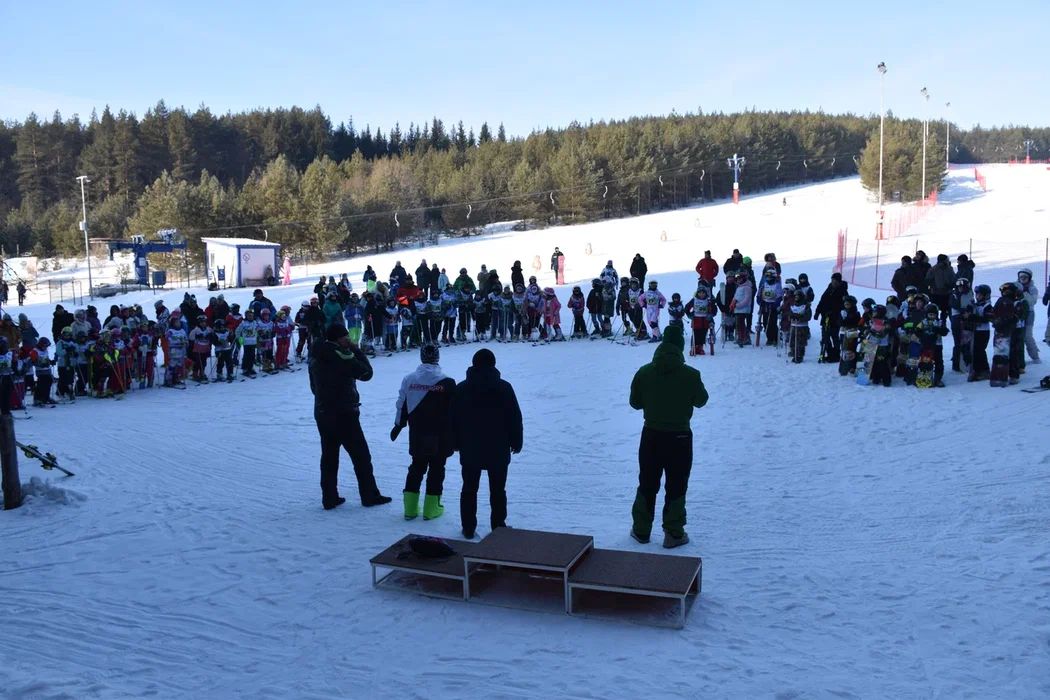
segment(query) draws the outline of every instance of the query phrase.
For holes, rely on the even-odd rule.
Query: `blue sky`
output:
[[[169,106],[206,104],[216,113],[262,107],[320,105],[336,124],[352,116],[356,126],[420,123],[434,116],[475,127],[505,123],[509,135],[523,135],[536,128],[634,115],[767,109],[803,109],[876,115],[879,107],[878,61],[888,64],[885,86],[886,108],[901,116],[921,116],[925,107],[918,90],[928,86],[930,118],[949,116],[957,125],[1050,124],[1050,98],[1045,87],[1050,48],[1039,36],[1050,20],[1050,2],[958,2],[946,9],[938,3],[762,2],[619,2],[370,2],[198,2],[31,2],[0,0],[0,119],[22,120],[28,113],[89,116],[93,107],[125,108],[140,114],[162,97]]]

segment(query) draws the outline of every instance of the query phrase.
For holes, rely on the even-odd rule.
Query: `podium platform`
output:
[[[569,575],[568,612],[576,615],[579,591],[599,591],[636,596],[677,600],[679,604],[678,628],[684,627],[688,607],[700,595],[702,562],[699,558],[601,549],[593,549]]]
[[[470,564],[504,567],[557,573],[562,577],[565,611],[569,613],[569,572],[584,555],[593,548],[593,537],[586,536],[509,528],[498,528],[487,536],[475,547],[463,555],[465,570],[464,597],[470,601]]]
[[[698,557],[679,556],[594,548],[592,536],[499,527],[479,542],[445,540],[456,553],[439,559],[421,557],[410,549],[409,540],[418,535],[407,535],[371,559],[373,585],[434,596],[532,610],[545,610],[589,617],[600,617],[681,628],[701,590],[702,560]],[[380,578],[379,569],[391,570]]]

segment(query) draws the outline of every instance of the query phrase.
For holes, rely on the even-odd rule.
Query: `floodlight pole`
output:
[[[1030,139],[1027,139],[1023,142],[1026,149],[1026,158],[1025,163],[1028,164],[1030,163],[1030,151],[1034,144],[1034,140]]]
[[[922,156],[922,185],[920,201],[924,204],[926,196],[926,156],[928,125],[928,112],[929,92],[925,86],[920,90],[920,94],[925,98],[925,105],[923,121]]]
[[[727,164],[729,168],[733,170],[734,175],[733,192],[733,200],[735,204],[739,204],[739,177],[740,169],[746,164],[746,157],[741,157],[734,153],[733,158],[727,158]]]
[[[876,68],[880,74],[880,130],[879,153],[878,217],[877,222],[877,240],[881,240],[883,236],[884,205],[883,192],[884,136],[885,107],[884,106],[884,90],[885,76],[887,69],[885,62],[880,62]]]
[[[950,102],[945,102],[946,111],[946,115],[945,119],[946,123],[946,169],[950,169],[950,119],[947,112],[951,106]]]
[[[80,226],[84,234],[85,247],[88,277],[89,287],[89,298],[93,300],[93,288],[91,268],[90,251],[88,235],[88,228],[86,214],[86,197],[85,186],[90,180],[87,176],[81,175],[76,178],[80,183],[82,198],[82,218]]]

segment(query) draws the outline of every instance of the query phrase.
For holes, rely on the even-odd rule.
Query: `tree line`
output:
[[[265,109],[217,116],[203,106],[192,112],[160,102],[141,116],[107,108],[87,122],[55,114],[49,121],[31,115],[21,122],[0,123],[0,244],[5,254],[75,255],[82,250],[80,190],[75,176],[88,175],[88,215],[91,237],[116,238],[173,227],[186,233],[192,251],[201,251],[200,236],[263,236],[308,259],[380,248],[445,232],[470,233],[491,222],[515,220],[526,226],[577,222],[650,212],[730,196],[734,178],[724,159],[736,152],[748,159],[740,178],[743,193],[860,173],[865,187],[877,189],[878,118],[802,111],[675,115],[581,124],[508,138],[501,123],[494,132],[484,123],[476,135],[461,122],[449,128],[437,117],[428,124],[357,130],[351,120],[335,126],[320,108]],[[920,196],[921,122],[891,117],[886,124],[884,190],[910,200]],[[1031,137],[1044,149],[1050,130],[1011,128],[952,133],[956,161],[998,160],[1006,145]],[[927,189],[940,187],[944,161],[943,122],[932,122],[927,151]]]

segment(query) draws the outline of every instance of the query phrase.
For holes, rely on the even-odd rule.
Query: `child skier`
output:
[[[677,326],[683,330],[684,335],[684,325],[683,318],[686,312],[679,293],[675,292],[672,296],[671,302],[667,306],[669,318],[669,324]]]
[[[964,323],[968,322],[973,327],[970,353],[971,363],[968,378],[969,382],[988,380],[990,371],[987,354],[987,350],[991,334],[991,327],[990,322],[994,316],[993,307],[990,301],[991,289],[988,285],[981,284],[974,287],[974,302],[970,319],[964,319]]]
[[[397,341],[399,333],[400,313],[395,298],[388,298],[384,312],[384,348],[387,353],[392,353],[397,351]]]
[[[685,313],[691,319],[692,335],[691,355],[705,355],[704,345],[708,342],[708,334],[713,332],[713,320],[718,311],[716,305],[710,296],[710,291],[706,285],[699,285],[693,297],[685,306]]]
[[[191,330],[188,335],[193,360],[192,379],[200,383],[207,383],[207,365],[211,355],[212,337],[212,331],[208,326],[206,316],[201,314],[197,319],[196,327]]]
[[[778,328],[777,319],[783,297],[783,290],[777,270],[773,267],[767,267],[764,271],[758,289],[760,325],[765,329],[767,345],[776,345],[778,338]]]
[[[56,344],[56,364],[58,376],[58,384],[57,395],[70,401],[75,400],[74,384],[77,362],[77,348],[73,337],[72,328],[68,326],[62,329],[60,338]]]
[[[276,348],[274,362],[276,370],[288,369],[292,334],[294,330],[294,326],[288,317],[291,309],[284,305],[278,312],[274,324],[274,335],[276,344]]]
[[[49,349],[52,342],[46,337],[41,337],[37,342],[35,347],[30,351],[30,361],[36,372],[36,383],[34,391],[34,407],[55,406],[57,404],[51,397],[51,391],[53,383],[53,367],[56,361],[51,358]]]
[[[560,314],[561,304],[557,297],[554,289],[550,287],[546,287],[543,291],[544,295],[543,311],[544,325],[544,337],[556,341],[564,341],[565,339],[560,328]]]
[[[474,293],[473,305],[474,327],[474,340],[477,341],[483,340],[488,333],[492,316],[488,298],[479,290]]]
[[[915,327],[919,340],[921,355],[932,355],[934,367],[933,387],[944,388],[943,378],[944,370],[942,338],[949,332],[945,325],[945,320],[940,318],[940,309],[936,304],[930,303],[925,308],[925,318]]]
[[[592,325],[591,336],[600,335],[602,328],[602,311],[603,307],[602,284],[600,279],[594,278],[592,281],[592,287],[587,296],[586,301],[586,309],[589,314]]]
[[[167,342],[168,356],[167,372],[164,383],[166,387],[179,386],[183,384],[183,376],[189,341],[188,335],[181,322],[181,312],[177,309],[173,309],[168,321],[168,328],[164,336]]]
[[[736,277],[736,286],[730,308],[731,313],[736,317],[736,341],[739,348],[750,344],[750,334],[748,328],[753,308],[753,289],[746,272],[739,272]]]
[[[235,363],[233,359],[234,333],[227,328],[225,319],[219,318],[214,321],[214,328],[212,336],[212,342],[215,348],[215,382],[221,381],[223,371],[225,370],[227,383],[233,381]]]
[[[237,326],[235,334],[236,341],[242,352],[242,361],[241,368],[243,376],[251,378],[257,376],[254,368],[255,364],[257,344],[258,326],[252,310],[248,309],[245,313],[244,318]]]
[[[812,318],[812,310],[805,294],[796,290],[794,297],[794,302],[790,309],[791,325],[788,340],[788,355],[793,363],[803,363],[807,343],[810,335],[809,322]]]
[[[655,343],[659,342],[662,338],[659,325],[660,323],[660,311],[665,307],[667,302],[665,297],[658,289],[658,283],[655,279],[648,282],[649,290],[639,298],[639,304],[644,305],[645,315],[645,321],[651,331],[651,336],[648,342]]]
[[[274,326],[269,309],[264,307],[259,312],[260,317],[257,321],[257,341],[256,352],[259,358],[262,371],[270,374],[275,373],[273,344],[274,334]]]

